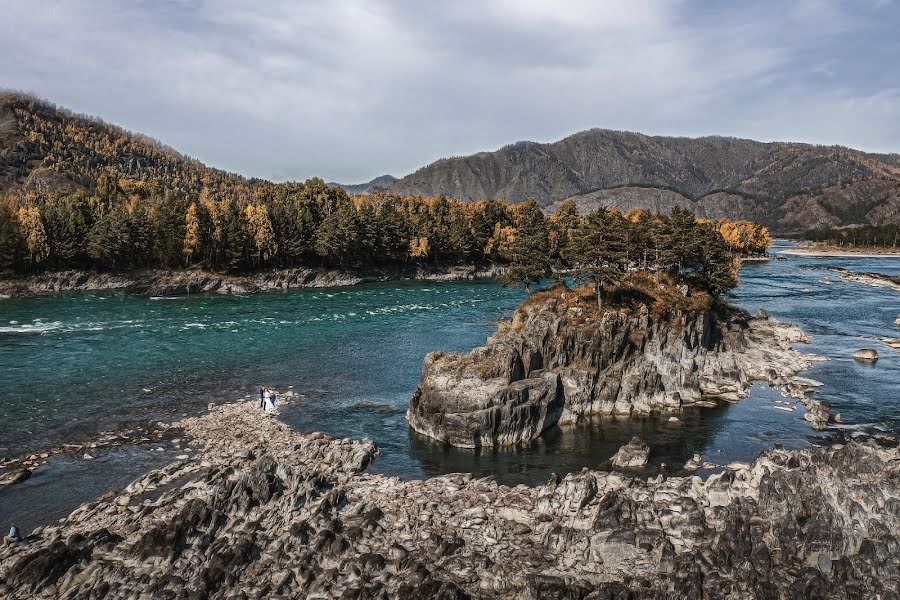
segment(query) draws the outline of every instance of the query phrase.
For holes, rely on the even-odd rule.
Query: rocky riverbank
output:
[[[84,505],[67,518],[0,549],[0,596],[11,598],[331,598],[630,598],[894,597],[900,590],[897,554],[900,543],[900,455],[895,440],[856,442],[792,452],[773,448],[752,464],[734,464],[709,478],[660,476],[647,480],[587,469],[535,488],[506,486],[460,474],[409,482],[364,472],[379,451],[372,442],[300,434],[255,409],[252,402],[216,407],[209,414],[182,422],[185,433],[200,442],[201,452],[143,476],[116,495]]]
[[[174,271],[162,270],[147,270],[121,274],[80,271],[66,271],[46,273],[26,277],[0,279],[0,298],[36,296],[69,291],[119,291],[150,296],[172,296],[197,293],[241,294],[280,290],[347,286],[373,282],[409,279],[444,281],[464,280],[497,276],[503,268],[495,266],[478,267],[467,265],[431,268],[415,267],[365,271],[361,272],[303,268],[269,270],[243,275],[232,275],[192,269]]]
[[[762,313],[752,318],[738,310],[673,310],[654,316],[644,303],[634,310],[606,310],[599,314],[569,292],[556,293],[536,301],[527,301],[516,310],[511,320],[503,323],[485,345],[465,355],[433,353],[426,357],[421,381],[407,412],[408,423],[418,432],[459,447],[510,445],[531,442],[555,424],[572,424],[594,416],[617,415],[678,414],[688,407],[706,407],[747,397],[753,381],[765,381],[782,389],[782,394],[801,400],[807,409],[806,418],[817,430],[828,426],[829,407],[808,397],[818,382],[795,376],[819,358],[795,350],[792,345],[809,341],[797,325],[778,322]]]
[[[843,268],[835,267],[830,267],[829,270],[838,274],[842,280],[852,281],[879,288],[887,288],[896,291],[900,291],[900,277],[886,275],[873,272],[855,273]]]

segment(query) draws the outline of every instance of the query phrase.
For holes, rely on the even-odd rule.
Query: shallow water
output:
[[[774,408],[781,396],[764,386],[755,386],[752,400],[687,415],[676,425],[663,419],[605,420],[592,426],[553,430],[529,448],[476,452],[446,448],[410,432],[403,414],[420,375],[423,356],[432,350],[463,351],[483,343],[501,317],[508,316],[524,294],[489,281],[444,283],[406,282],[367,285],[351,288],[235,296],[211,295],[152,299],[116,294],[72,294],[0,302],[0,453],[9,456],[60,444],[124,422],[195,412],[212,400],[235,400],[251,393],[261,383],[277,389],[292,389],[303,396],[285,406],[281,418],[299,430],[375,439],[382,451],[372,470],[405,477],[420,477],[459,470],[493,476],[505,483],[538,483],[553,471],[561,473],[601,464],[633,435],[640,435],[653,447],[653,464],[666,463],[675,470],[696,451],[717,464],[750,459],[775,442],[794,447],[821,440],[802,419],[802,407],[791,413]],[[796,321],[814,338],[808,350],[831,357],[805,374],[827,384],[818,392],[851,424],[900,432],[900,353],[875,340],[878,336],[900,336],[893,322],[900,312],[900,293],[840,280],[827,266],[900,274],[899,259],[789,259],[745,265],[733,301],[753,311],[761,306],[777,317]],[[852,361],[852,352],[861,347],[877,347],[882,357],[873,367]],[[825,276],[832,285],[818,283]]]

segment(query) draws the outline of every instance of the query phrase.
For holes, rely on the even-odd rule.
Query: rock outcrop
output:
[[[554,424],[571,424],[592,416],[679,413],[689,406],[709,406],[746,397],[753,381],[765,381],[782,388],[783,393],[803,400],[808,410],[824,411],[826,424],[828,407],[807,397],[817,382],[793,377],[818,358],[793,350],[793,343],[809,341],[796,325],[777,322],[763,313],[754,319],[735,309],[723,316],[711,311],[676,311],[654,318],[645,306],[635,311],[609,310],[593,318],[585,308],[565,306],[554,297],[544,301],[524,303],[483,346],[465,355],[433,353],[426,357],[421,382],[410,403],[406,418],[415,431],[460,447],[511,445],[532,441]],[[821,413],[810,422],[823,427]]]
[[[897,597],[900,587],[900,450],[868,442],[792,451],[772,448],[752,465],[737,463],[710,477],[633,478],[616,473],[583,470],[535,488],[506,486],[460,473],[411,482],[363,471],[378,452],[373,443],[299,434],[246,404],[224,406],[184,424],[186,433],[204,442],[206,448],[193,459],[176,461],[141,478],[116,495],[84,505],[67,518],[0,549],[0,597],[13,599],[250,598],[514,598],[798,598]]]
[[[621,468],[637,468],[646,466],[649,459],[650,450],[649,446],[638,437],[633,437],[628,444],[622,446],[611,459],[611,464],[616,467]]]

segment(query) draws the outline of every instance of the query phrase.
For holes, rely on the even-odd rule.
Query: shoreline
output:
[[[245,274],[225,274],[194,269],[180,270],[143,270],[126,273],[114,273],[72,270],[50,272],[20,277],[0,279],[0,299],[39,297],[58,293],[112,291],[152,297],[178,296],[207,293],[230,294],[248,294],[264,292],[353,286],[361,284],[405,280],[438,281],[463,281],[494,277],[503,272],[504,266],[492,265],[452,265],[429,267],[400,267],[360,271],[317,268],[296,268],[274,269]]]
[[[852,251],[820,250],[797,248],[795,249],[787,249],[774,251],[777,254],[811,257],[812,258],[896,258],[900,259],[900,251],[879,253],[862,251]]]
[[[0,551],[0,593],[12,598],[91,597],[127,598],[146,590],[148,577],[158,592],[177,596],[187,592],[218,597],[232,589],[260,590],[266,595],[337,597],[349,590],[368,597],[465,597],[460,594],[500,598],[560,596],[584,598],[591,591],[679,590],[687,597],[711,594],[727,581],[741,597],[755,588],[742,576],[748,560],[766,569],[768,585],[797,593],[853,583],[869,589],[890,590],[891,552],[900,524],[890,500],[900,494],[900,450],[893,438],[852,441],[794,451],[771,448],[751,463],[733,463],[704,479],[692,476],[644,478],[590,469],[551,478],[546,485],[509,487],[462,473],[407,481],[366,471],[379,452],[373,441],[298,433],[271,415],[260,412],[252,401],[216,406],[207,415],[186,419],[180,426],[198,450],[140,477],[117,493],[84,504],[54,524],[38,528]],[[748,535],[791,541],[778,544],[760,543],[751,556],[742,545]],[[677,575],[702,568],[720,576],[696,579]],[[805,518],[808,506],[821,507],[819,520]],[[835,540],[821,531],[845,530],[846,534]],[[811,563],[801,574],[793,566]]]

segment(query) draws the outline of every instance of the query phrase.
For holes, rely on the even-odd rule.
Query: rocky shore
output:
[[[305,268],[268,270],[244,275],[232,275],[193,269],[175,271],[161,270],[148,270],[125,273],[101,273],[85,271],[69,271],[53,272],[25,277],[0,279],[0,298],[25,297],[72,291],[119,291],[150,296],[172,296],[197,293],[243,294],[279,290],[347,286],[373,282],[409,279],[441,281],[466,280],[496,276],[503,268],[495,266],[478,267],[469,265],[459,265],[433,268],[411,267],[360,272]]]
[[[114,496],[82,506],[67,518],[0,548],[0,596],[11,598],[401,598],[729,598],[896,597],[900,590],[897,554],[900,549],[900,453],[894,440],[856,442],[792,452],[773,448],[752,464],[735,463],[709,478],[660,476],[646,480],[586,469],[535,488],[511,487],[461,474],[409,481],[364,472],[379,451],[372,442],[299,434],[247,403],[222,406],[180,425],[201,451],[142,477]]]
[[[522,304],[508,322],[502,322],[487,344],[465,355],[433,353],[426,357],[421,381],[406,414],[411,427],[420,433],[459,447],[513,445],[532,441],[555,424],[573,424],[592,417],[614,415],[678,414],[688,407],[706,407],[747,397],[753,381],[764,381],[780,388],[783,394],[801,400],[807,410],[805,417],[817,430],[828,426],[829,407],[811,398],[810,393],[819,383],[795,376],[820,358],[794,350],[794,344],[809,342],[797,325],[778,322],[762,312],[753,318],[741,311],[675,310],[653,316],[645,304],[634,310],[607,310],[599,314],[563,295]]]
[[[842,280],[853,281],[874,287],[891,289],[895,291],[900,291],[900,277],[886,275],[873,272],[855,273],[843,268],[836,267],[832,267],[828,270],[838,274]]]

